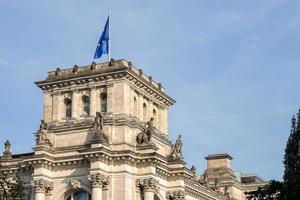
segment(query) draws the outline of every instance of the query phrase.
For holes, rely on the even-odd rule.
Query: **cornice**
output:
[[[140,75],[135,72],[130,68],[125,66],[123,67],[107,67],[107,70],[98,71],[81,74],[73,74],[72,76],[68,76],[64,77],[65,76],[35,82],[36,85],[46,92],[49,91],[63,90],[64,88],[68,89],[75,86],[77,87],[81,86],[81,89],[83,89],[82,85],[87,88],[92,87],[96,87],[102,85],[104,81],[120,80],[120,79],[127,80],[138,88],[154,98],[166,106],[174,105],[176,101],[163,92],[161,88],[154,86],[152,82],[146,80]]]

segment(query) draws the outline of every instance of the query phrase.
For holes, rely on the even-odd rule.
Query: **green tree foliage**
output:
[[[283,200],[281,196],[283,187],[283,182],[275,181],[276,180],[271,180],[268,184],[262,187],[259,187],[256,191],[246,192],[247,198],[249,200]]]
[[[23,182],[19,176],[15,177],[14,179],[8,177],[7,172],[6,174],[4,169],[3,171],[3,167],[0,166],[0,200],[29,200],[29,196],[26,192],[26,189]]]
[[[284,161],[283,161],[285,168],[283,179],[284,191],[284,199],[289,200],[299,200],[300,198],[300,109],[297,115],[297,121],[293,116],[292,122],[292,126],[291,133],[288,139],[285,151]]]
[[[258,188],[256,191],[246,192],[247,198],[249,200],[300,200],[300,109],[297,115],[297,120],[293,116],[292,121],[291,131],[286,146],[284,159],[283,161],[285,169],[283,178],[283,182],[273,180],[263,187]]]

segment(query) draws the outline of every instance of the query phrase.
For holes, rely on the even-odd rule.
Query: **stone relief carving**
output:
[[[166,199],[171,200],[185,200],[185,195],[184,191],[174,191],[170,192],[167,192],[166,195]]]
[[[11,150],[11,144],[9,140],[6,140],[5,144],[4,142],[4,150],[2,159],[11,159],[11,153],[12,155]]]
[[[95,174],[93,174],[88,177],[88,178],[90,182],[92,187],[95,187],[106,188],[110,183],[109,177],[99,173]]]
[[[43,120],[41,120],[41,122],[40,127],[36,136],[36,145],[45,145],[51,147],[52,147],[52,143],[50,141],[47,137],[48,131],[48,124]]]
[[[104,143],[108,143],[108,139],[103,132],[103,119],[104,119],[103,115],[99,112],[97,112],[96,115],[93,126],[93,130],[95,135],[94,136],[97,141]]]
[[[146,144],[150,142],[152,136],[155,132],[155,129],[153,124],[154,120],[153,116],[146,124],[146,129],[145,127],[144,131],[140,132],[137,136],[137,143],[140,144]]]
[[[141,189],[142,188],[144,192],[151,192],[158,193],[159,191],[158,181],[153,178],[150,178],[146,179],[138,179],[136,182],[136,186]]]
[[[176,140],[175,144],[172,149],[172,151],[170,155],[170,159],[173,160],[179,160],[183,159],[182,152],[182,146],[183,144],[181,139],[181,135],[180,134]]]
[[[53,188],[53,187],[52,183],[49,182],[42,179],[38,180],[34,180],[32,183],[32,186],[34,189],[36,193],[49,193]]]
[[[81,187],[81,181],[79,180],[73,179],[75,180],[71,180],[70,183],[71,187],[74,189],[80,189]]]

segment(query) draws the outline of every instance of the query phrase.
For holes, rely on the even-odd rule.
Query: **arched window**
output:
[[[101,112],[107,112],[107,94],[105,93],[101,93],[100,97],[101,103]]]
[[[146,122],[147,120],[147,107],[146,103],[143,103],[143,121]]]
[[[72,116],[72,100],[69,98],[65,98],[64,102],[65,104],[65,117],[67,118],[71,118]]]
[[[138,114],[138,109],[137,111],[138,107],[137,104],[137,100],[135,96],[134,99],[134,109],[133,114],[136,118]]]
[[[66,199],[67,200],[91,200],[91,195],[89,193],[82,191],[80,192],[76,192],[69,195]]]
[[[84,115],[88,115],[89,117],[90,113],[90,101],[89,96],[85,95],[82,97],[83,105],[83,109]]]

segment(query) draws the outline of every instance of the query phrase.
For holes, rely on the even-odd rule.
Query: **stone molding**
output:
[[[171,200],[185,200],[185,192],[180,190],[176,191],[174,191],[168,192],[166,194],[166,199]]]
[[[145,192],[149,192],[158,193],[159,191],[158,181],[156,179],[152,178],[147,178],[149,179],[138,179],[136,182],[136,186],[139,188],[143,188],[144,193]]]
[[[34,189],[36,193],[50,193],[50,192],[53,188],[53,184],[51,182],[41,179],[37,180],[35,180],[32,182],[32,186]]]
[[[45,80],[36,82],[36,85],[45,91],[53,90],[53,89],[57,90],[65,88],[68,88],[73,85],[85,85],[89,84],[92,86],[97,84],[106,80],[117,79],[125,79],[130,82],[138,88],[139,88],[150,96],[154,98],[164,105],[167,106],[173,105],[176,102],[172,98],[165,94],[157,84],[152,81],[150,82],[148,76],[148,80],[136,73],[133,69],[124,65],[116,67],[112,66],[102,70],[95,70],[92,72],[88,69],[86,73],[82,73],[75,74],[69,69],[61,70],[59,76],[55,76],[49,75],[53,78],[48,78]],[[81,67],[77,70],[81,71],[84,70],[84,67]],[[54,72],[49,72],[50,74]]]
[[[89,176],[89,180],[91,184],[92,188],[101,188],[103,189],[107,187],[110,183],[109,177],[99,173],[95,174],[93,174]]]

